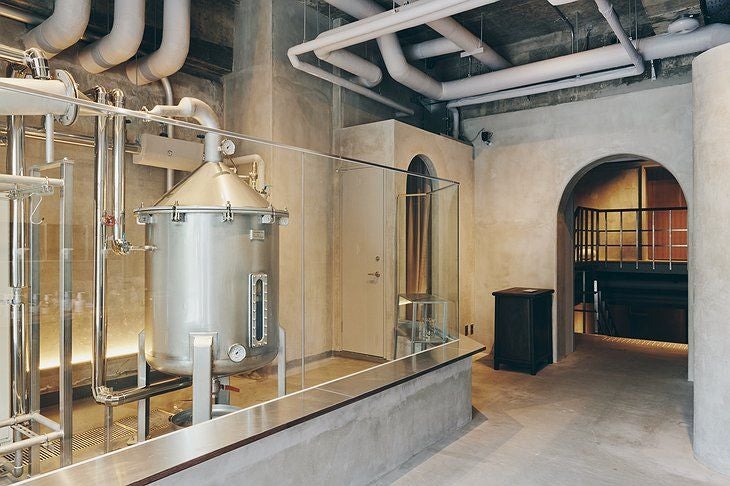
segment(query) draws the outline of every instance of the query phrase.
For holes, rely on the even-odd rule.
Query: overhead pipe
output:
[[[407,46],[404,48],[404,52],[408,60],[421,60],[458,52],[463,52],[463,49],[452,41],[444,37],[425,41]]]
[[[114,18],[111,31],[105,36],[82,49],[78,57],[79,62],[86,71],[96,74],[105,71],[126,61],[134,56],[142,43],[145,25],[145,0],[115,0],[114,5]]]
[[[8,95],[0,96],[0,115],[6,115],[19,114],[33,116],[42,116],[48,114],[59,116],[65,115],[71,111],[75,110],[75,106],[65,101],[51,100],[41,99],[33,95],[17,93],[11,96]],[[69,87],[64,81],[53,79],[13,78],[2,78],[2,83],[10,85],[23,87],[42,92],[54,95],[62,95],[69,96]]]
[[[425,24],[432,29],[451,41],[458,46],[468,55],[476,59],[489,68],[493,70],[503,69],[512,65],[492,48],[484,43],[482,39],[478,38],[462,25],[451,17],[445,17]],[[400,5],[406,4],[408,0],[394,0]]]
[[[149,111],[151,114],[168,117],[187,117],[195,119],[199,124],[205,127],[220,129],[221,128],[218,116],[209,105],[196,98],[183,97],[177,105],[158,105]],[[220,162],[222,159],[221,148],[222,138],[219,134],[209,132],[205,134],[204,143],[204,156],[203,160],[206,162]]]
[[[626,63],[626,52],[620,44],[613,45],[516,67],[503,71],[481,75],[483,84],[491,88],[482,94],[457,99],[448,103],[448,107],[461,107],[532,94],[601,82],[630,76],[636,67],[632,66],[627,69],[611,69]],[[649,37],[636,41],[637,52],[647,61],[689,54],[704,51],[716,46],[730,42],[730,24],[711,24],[683,34],[667,34]],[[514,80],[503,79],[499,74],[517,71]],[[569,68],[567,72],[561,70],[561,65]],[[595,74],[581,74],[579,78],[574,78],[581,72]]]
[[[466,11],[489,3],[493,3],[498,0],[422,0],[417,3],[406,5],[396,10],[384,12],[326,32],[313,40],[290,48],[287,53],[289,59],[293,67],[357,93],[398,110],[402,113],[412,115],[413,110],[372,90],[298,59],[300,55],[322,49],[321,53],[340,49],[412,27],[420,25],[425,21],[434,20]],[[347,7],[349,2],[343,2],[343,7]],[[396,48],[401,49],[396,39]],[[427,75],[425,81],[429,83]]]
[[[127,77],[137,85],[145,85],[172,75],[183,67],[189,50],[190,40],[190,15],[191,0],[165,0],[163,10],[163,28],[161,44],[158,50],[138,60],[130,62],[126,68]]]
[[[54,56],[73,45],[81,39],[87,27],[91,11],[91,0],[56,0],[52,15],[40,24],[28,32],[23,38],[25,46],[29,48],[34,47],[42,50],[49,58]]]
[[[436,98],[439,94],[441,89],[438,81],[408,63],[406,59],[397,37],[393,32],[378,38],[377,42],[389,74],[394,80],[407,87],[430,98]],[[372,19],[385,12],[384,8],[370,0],[327,0],[329,4],[353,17],[363,20]],[[334,34],[334,30],[318,37],[328,37]],[[326,52],[326,48],[321,51]]]
[[[355,54],[344,49],[333,51],[315,51],[315,54],[319,59],[350,73],[354,75],[353,81],[365,87],[372,87],[376,86],[382,81],[383,75],[381,69],[375,64]]]

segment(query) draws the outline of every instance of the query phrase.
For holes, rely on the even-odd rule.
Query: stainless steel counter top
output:
[[[124,484],[147,484],[217,456],[372,395],[485,350],[484,346],[463,335],[460,340],[442,345],[398,360],[381,364],[357,373],[222,417],[185,429],[30,479],[23,483],[35,485]]]

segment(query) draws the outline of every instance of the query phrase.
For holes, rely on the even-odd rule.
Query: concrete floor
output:
[[[682,347],[674,349],[638,342],[622,342],[598,336],[577,335],[575,352],[561,362],[548,366],[536,376],[508,370],[493,371],[491,359],[483,355],[475,359],[473,371],[473,419],[470,424],[415,456],[401,467],[380,479],[376,484],[417,484],[564,485],[730,485],[730,477],[711,472],[693,458],[691,446],[692,416],[692,384],[687,382],[687,353]]]

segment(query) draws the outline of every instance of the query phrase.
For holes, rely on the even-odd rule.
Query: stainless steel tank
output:
[[[146,224],[146,244],[154,248],[146,253],[146,299],[145,352],[148,363],[155,369],[174,375],[192,375],[192,336],[201,333],[213,335],[213,375],[226,375],[259,368],[275,359],[278,349],[279,225],[288,222],[288,212],[273,209],[265,199],[222,163],[206,162],[186,179],[161,198],[154,206],[140,208],[135,211],[140,222]]]

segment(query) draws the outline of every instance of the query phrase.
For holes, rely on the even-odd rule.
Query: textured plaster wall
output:
[[[73,269],[75,305],[74,310],[73,349],[75,362],[88,360],[91,352],[91,295],[93,232],[93,184],[94,166],[92,149],[56,143],[55,158],[67,157],[75,161],[74,210],[74,260]],[[126,257],[109,256],[108,326],[109,330],[109,356],[136,352],[137,334],[144,326],[144,256],[140,251]],[[47,220],[41,227],[41,236],[44,247],[42,256],[44,260],[41,301],[41,330],[42,367],[54,366],[58,362],[57,309],[58,296],[57,289],[57,198],[45,198],[39,210]],[[51,60],[52,69],[65,69],[72,73],[82,90],[87,90],[98,84],[110,89],[121,88],[127,96],[127,107],[138,110],[144,106],[150,107],[164,102],[164,93],[160,83],[139,87],[132,85],[120,67],[95,76],[87,73],[75,63],[78,44]],[[142,202],[150,206],[165,192],[165,170],[134,165],[129,154],[127,160],[127,215]],[[218,113],[222,113],[222,88],[220,84],[179,73],[170,78],[176,100],[184,96],[195,96],[211,104]],[[0,43],[21,48],[20,36],[27,30],[24,24],[0,18]],[[43,142],[27,140],[26,145],[26,167],[42,162],[45,156]],[[72,127],[55,126],[58,131],[92,135],[94,119],[81,117]],[[128,140],[132,141],[142,132],[161,133],[163,126],[133,122],[128,127]],[[134,219],[129,216],[128,235],[132,242],[141,244],[144,240],[144,228],[133,223]],[[109,373],[110,377],[136,368],[136,360],[116,363]],[[39,127],[43,125],[40,117],[26,117],[26,126]],[[178,129],[176,137],[195,140],[195,133]],[[0,146],[0,171],[5,172],[5,148]],[[81,369],[74,373],[78,382],[89,376]]]
[[[564,216],[557,217],[564,194],[596,161],[618,154],[631,154],[660,163],[673,173],[690,201],[693,190],[692,161],[692,85],[684,84],[603,98],[464,120],[465,135],[472,139],[481,128],[493,132],[493,146],[478,145],[474,171],[475,303],[475,317],[481,331],[475,337],[489,347],[493,344],[494,291],[513,286],[543,287],[557,289],[553,309],[555,353],[560,357],[572,349],[571,307],[572,279],[559,280],[558,267],[569,276],[572,252],[568,242],[558,247],[558,234],[567,241],[568,228]]]
[[[730,44],[725,44],[698,56],[693,63],[694,89],[694,198],[689,200],[694,206],[693,230],[691,234],[691,260],[695,274],[694,283],[695,374],[694,395],[694,427],[693,444],[696,457],[710,467],[726,474],[730,474],[730,416],[727,411],[730,400],[730,356],[728,349],[730,342],[726,304],[730,287],[730,260],[727,253],[727,246],[730,230],[726,223],[730,197],[726,184],[730,176]]]
[[[458,205],[459,227],[457,244],[455,228],[443,227],[436,231],[445,255],[459,255],[459,267],[450,266],[446,258],[441,259],[441,267],[435,284],[440,284],[449,294],[458,284],[459,306],[459,329],[463,330],[463,324],[473,322],[476,307],[481,303],[474,300],[474,265],[475,257],[473,223],[474,195],[472,147],[449,138],[431,133],[394,120],[378,122],[341,129],[335,132],[335,153],[348,157],[367,160],[406,171],[414,156],[421,155],[426,156],[432,164],[437,177],[459,182]],[[386,295],[393,295],[397,292],[395,282],[396,255],[394,242],[396,233],[396,196],[406,192],[406,177],[401,175],[391,175],[386,180],[385,231],[385,269]],[[456,207],[443,207],[439,210],[448,215],[457,215]],[[392,322],[392,309],[386,307],[386,322]],[[455,204],[455,201],[443,201],[447,204]],[[392,337],[386,331],[386,340]],[[390,344],[386,342],[386,349],[391,349]],[[441,218],[446,225],[446,218]]]

